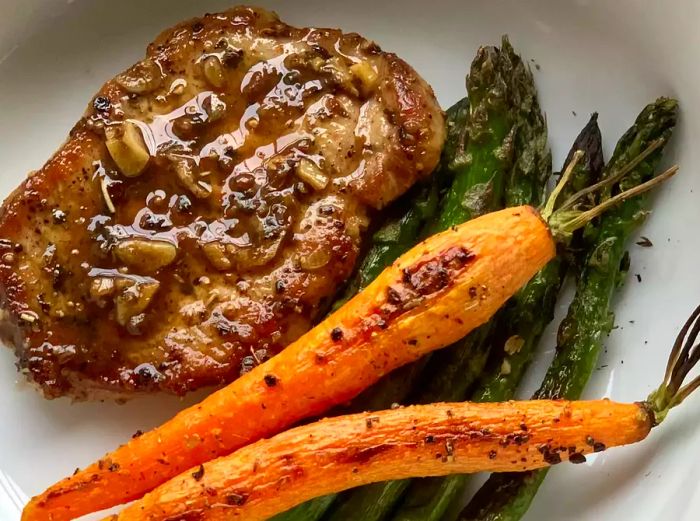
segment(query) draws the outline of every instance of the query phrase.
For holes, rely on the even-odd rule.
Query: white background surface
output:
[[[681,174],[661,190],[654,202],[655,211],[641,233],[652,240],[655,248],[643,249],[631,243],[632,266],[628,280],[616,303],[617,324],[587,391],[586,397],[608,396],[620,400],[642,400],[660,380],[669,346],[683,320],[700,300],[700,277],[697,272],[700,225],[700,158],[695,144],[700,134],[700,31],[700,3],[692,0],[544,1],[437,1],[381,2],[377,0],[281,2],[258,1],[260,5],[274,7],[285,21],[299,25],[339,26],[374,39],[385,49],[398,52],[431,83],[445,108],[464,94],[464,75],[479,43],[497,44],[502,33],[508,33],[516,48],[542,67],[535,71],[542,104],[547,112],[556,167],[590,112],[597,109],[608,152],[645,103],[660,95],[676,96],[681,100],[682,116],[668,159],[681,162]],[[102,82],[141,57],[147,45],[162,29],[185,18],[231,5],[221,1],[0,0],[0,195],[5,196],[32,169],[38,168],[60,144]],[[533,520],[695,520],[700,518],[700,399],[698,395],[679,410],[642,445],[611,451],[576,467],[563,465],[551,472],[526,519]],[[0,350],[0,494],[9,477],[24,494],[31,495],[127,439],[136,429],[147,429],[172,415],[187,402],[165,397],[142,399],[123,405],[45,400],[18,380],[10,350]],[[536,387],[553,349],[553,328],[544,340],[543,357],[532,370],[523,397]],[[0,506],[0,520],[18,519],[9,506]]]

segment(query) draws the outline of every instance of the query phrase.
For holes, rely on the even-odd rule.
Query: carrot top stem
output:
[[[583,155],[583,151],[577,151],[540,212],[542,217],[549,225],[556,240],[565,244],[569,241],[572,233],[581,228],[613,207],[624,201],[647,191],[671,177],[679,170],[677,164],[661,174],[643,183],[636,185],[628,190],[624,190],[624,180],[628,175],[632,175],[643,162],[666,143],[666,137],[660,137],[652,141],[638,154],[602,180],[573,194],[562,203],[557,206],[557,201],[563,189],[570,181],[576,165]],[[595,206],[586,208],[584,203],[589,195],[600,191],[605,191],[599,198],[601,202]],[[612,196],[614,187],[620,192]]]
[[[611,174],[600,181],[573,194],[558,207],[559,210],[566,210],[571,209],[585,196],[596,192],[604,188],[609,188],[620,181],[631,172],[656,150],[663,146],[666,142],[666,138],[657,138],[650,143],[643,151],[626,164],[621,167],[618,172]],[[560,184],[566,181],[563,176]]]
[[[564,208],[556,210],[549,215],[541,215],[547,222],[555,239],[559,242],[567,242],[572,233],[581,228],[613,207],[631,198],[646,192],[670,178],[678,172],[678,165],[674,165],[662,173],[646,182],[612,196],[599,204],[585,211]],[[566,181],[563,175],[562,182]],[[553,192],[552,196],[557,195]]]
[[[655,425],[659,425],[665,418],[670,410],[681,403],[694,391],[700,386],[700,376],[697,376],[684,386],[684,381],[689,373],[700,360],[700,343],[695,343],[700,333],[700,305],[693,312],[684,325],[674,343],[668,362],[664,379],[660,387],[648,397],[647,402],[655,416]]]
[[[594,219],[601,215],[614,206],[630,198],[648,191],[657,185],[662,183],[677,173],[679,168],[678,165],[674,165],[662,173],[646,182],[624,191],[610,198],[588,210],[579,212],[565,210],[563,214],[566,218],[556,222],[557,230],[552,230],[567,236],[576,230],[581,228]],[[550,221],[550,228],[554,224]],[[556,217],[556,212],[552,217]]]
[[[552,216],[557,199],[563,190],[568,184],[575,170],[577,165],[584,155],[584,150],[576,150],[570,162],[562,174],[560,182],[556,185],[551,195],[547,200],[543,209],[541,212],[543,219],[547,220]]]

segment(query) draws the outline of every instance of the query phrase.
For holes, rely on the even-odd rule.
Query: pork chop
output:
[[[285,347],[310,328],[322,305],[352,272],[371,212],[386,205],[436,166],[444,137],[443,116],[430,87],[402,60],[360,36],[331,29],[295,28],[281,22],[275,14],[260,9],[240,7],[177,25],[161,34],[148,48],[146,58],[102,86],[60,150],[10,195],[0,211],[0,290],[3,338],[17,350],[19,368],[51,398],[67,395],[77,399],[115,397],[160,390],[178,394],[231,381]]]

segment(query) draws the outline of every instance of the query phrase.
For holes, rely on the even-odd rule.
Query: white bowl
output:
[[[362,33],[405,58],[433,85],[444,107],[464,95],[464,75],[479,44],[497,44],[502,33],[508,33],[516,48],[538,65],[535,72],[542,104],[547,112],[556,166],[591,111],[598,111],[608,152],[644,104],[661,95],[676,96],[681,101],[682,116],[667,160],[681,163],[681,174],[660,190],[654,201],[654,212],[641,233],[653,240],[654,248],[643,249],[630,242],[632,265],[626,285],[616,301],[617,323],[587,390],[586,397],[608,396],[620,400],[642,400],[660,381],[669,346],[683,320],[700,298],[700,278],[697,267],[700,221],[698,168],[700,161],[693,141],[699,137],[700,101],[698,94],[700,51],[700,2],[692,1],[659,2],[652,0],[584,1],[418,1],[399,2],[314,0],[302,2],[258,2],[277,10],[285,21],[299,25],[335,26]],[[227,2],[68,0],[0,0],[0,156],[2,163],[0,194],[7,195],[30,170],[40,167],[61,142],[101,83],[143,55],[146,46],[162,29],[188,17],[229,7]],[[642,444],[601,454],[586,465],[557,467],[551,473],[527,516],[529,520],[670,519],[690,521],[700,518],[700,431],[696,429],[700,415],[700,397],[693,397]],[[66,400],[47,402],[19,380],[10,350],[1,350],[0,355],[0,471],[0,483],[16,482],[13,496],[31,495],[124,441],[138,429],[147,430],[197,398],[182,401],[166,397],[139,399],[125,405],[91,403],[71,404]],[[523,396],[535,388],[553,351],[553,327],[543,340],[543,355],[531,372]],[[0,519],[11,521],[19,518],[12,502],[3,503],[0,485]]]

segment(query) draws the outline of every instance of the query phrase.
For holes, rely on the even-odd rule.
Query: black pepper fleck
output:
[[[109,110],[111,106],[110,100],[106,97],[102,96],[99,96],[94,99],[93,104],[94,107],[97,111],[104,112]]]
[[[334,327],[331,331],[330,335],[332,340],[336,342],[342,340],[343,336],[343,330],[338,327]]]
[[[653,247],[653,245],[652,241],[648,238],[644,236],[641,236],[639,240],[635,243],[638,245],[642,247],[648,248]]]
[[[574,453],[569,456],[569,461],[574,464],[581,464],[586,462],[586,458],[583,454],[579,453]]]
[[[200,465],[198,469],[194,472],[193,471],[192,476],[195,481],[199,481],[203,478],[205,471],[203,465]]]
[[[538,451],[542,454],[544,461],[550,465],[553,465],[561,463],[561,457],[559,453],[552,451],[550,447],[546,445],[538,447]]]
[[[247,500],[247,495],[243,494],[235,493],[231,493],[226,496],[226,500],[227,504],[235,506],[242,506]]]

